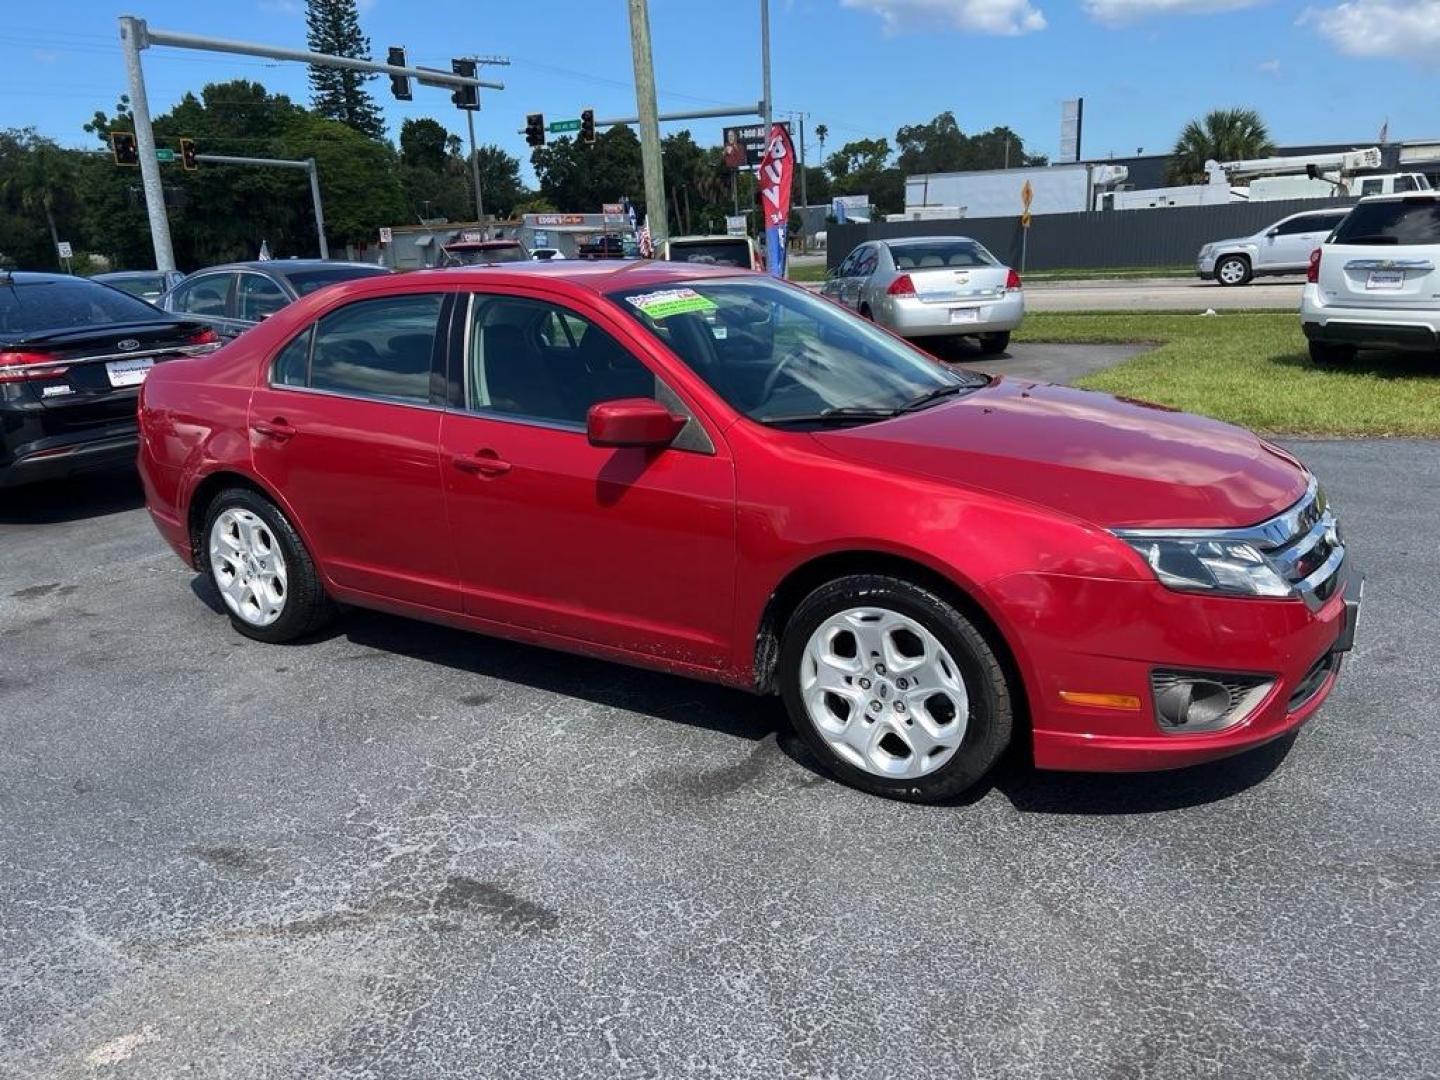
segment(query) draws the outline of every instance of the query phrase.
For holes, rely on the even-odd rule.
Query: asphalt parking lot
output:
[[[972,802],[938,809],[884,802],[830,783],[811,769],[774,704],[735,692],[353,611],[322,639],[282,648],[241,639],[151,529],[133,480],[120,474],[0,498],[0,1076],[15,1077],[924,1077],[1405,1078],[1435,1075],[1440,903],[1440,745],[1432,736],[1440,693],[1440,443],[1380,440],[1291,444],[1324,479],[1369,578],[1358,648],[1332,701],[1295,741],[1186,773],[1113,777],[1036,773],[1013,761]]]

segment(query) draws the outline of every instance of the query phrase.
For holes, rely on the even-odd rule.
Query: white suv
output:
[[[1329,239],[1311,253],[1307,284],[1302,295],[1301,317],[1312,360],[1319,365],[1351,361],[1358,348],[1387,348],[1434,352],[1440,349],[1440,195],[1428,193],[1421,195],[1392,195],[1362,199]]]
[[[1274,274],[1299,274],[1305,271],[1310,253],[1348,215],[1349,206],[1298,213],[1285,218],[1251,236],[1206,244],[1198,254],[1196,268],[1199,277],[1227,286],[1245,285],[1256,276]]]

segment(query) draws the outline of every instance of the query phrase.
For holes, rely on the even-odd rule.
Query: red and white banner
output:
[[[773,276],[783,277],[785,272],[786,231],[791,205],[791,196],[795,162],[792,144],[786,126],[774,124],[757,174],[767,239],[768,268]]]

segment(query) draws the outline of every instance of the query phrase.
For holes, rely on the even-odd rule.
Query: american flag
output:
[[[637,231],[637,238],[639,254],[643,258],[651,258],[653,254],[653,245],[650,232],[647,213],[645,220]]]

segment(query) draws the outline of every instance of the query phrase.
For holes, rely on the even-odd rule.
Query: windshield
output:
[[[105,284],[131,295],[140,297],[155,296],[165,290],[165,280],[159,273],[152,275],[134,275],[119,277],[110,277],[98,279]]]
[[[814,424],[880,419],[925,400],[985,384],[986,378],[953,371],[838,307],[803,290],[760,277],[709,279],[632,289],[609,294],[625,313],[661,340],[734,408],[759,422]]]
[[[746,239],[728,240],[672,241],[669,247],[668,261],[685,262],[736,267],[746,269],[751,269],[751,253],[749,243]]]
[[[1383,245],[1435,244],[1440,241],[1440,201],[1433,197],[1357,204],[1334,233],[1332,242],[1339,244]]]
[[[999,266],[998,261],[978,242],[967,240],[941,240],[918,242],[892,243],[888,246],[897,270],[908,270],[951,267],[957,268]]]
[[[299,296],[305,296],[323,287],[339,282],[390,272],[384,267],[350,266],[346,267],[330,267],[322,269],[298,271],[285,271],[284,275]]]
[[[108,287],[81,279],[16,282],[0,276],[0,334],[32,333],[102,325],[171,321],[172,317],[142,300]]]

